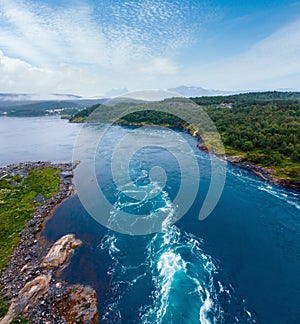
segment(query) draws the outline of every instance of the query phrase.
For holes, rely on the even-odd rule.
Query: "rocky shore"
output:
[[[294,190],[300,192],[300,181],[292,181],[285,179],[279,179],[274,176],[274,174],[275,170],[257,165],[254,163],[248,162],[243,160],[241,157],[237,156],[227,156],[227,161],[232,164],[249,171],[255,174],[264,180],[285,187],[285,188]]]
[[[60,184],[59,191],[51,198],[43,202],[36,210],[32,219],[28,220],[20,236],[20,242],[15,248],[9,263],[2,272],[0,278],[1,297],[5,298],[10,305],[8,313],[0,322],[2,324],[10,323],[11,319],[22,313],[31,323],[57,324],[62,323],[98,323],[97,301],[96,292],[92,288],[78,285],[70,286],[59,278],[59,273],[68,263],[75,249],[81,245],[81,241],[77,240],[73,234],[68,234],[54,243],[52,247],[50,243],[39,237],[45,221],[62,201],[73,194],[73,184],[72,180],[74,168],[71,163],[63,163],[55,164],[48,162],[28,162],[14,164],[0,168],[0,179],[7,174],[12,175],[18,174],[22,177],[26,177],[29,171],[38,168],[51,167],[60,169]],[[82,291],[79,296],[77,291]]]
[[[233,165],[237,166],[241,168],[249,171],[255,174],[259,177],[266,181],[273,183],[280,186],[300,192],[300,181],[291,181],[287,179],[279,179],[274,176],[275,170],[265,167],[260,166],[254,163],[246,161],[240,156],[233,156],[225,155],[220,158],[225,158],[227,162]],[[207,153],[212,154],[203,143],[197,144],[197,148]],[[191,135],[195,137],[192,133]],[[217,155],[219,154],[214,154]]]

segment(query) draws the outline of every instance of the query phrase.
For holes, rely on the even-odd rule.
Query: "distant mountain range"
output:
[[[78,95],[68,94],[35,94],[13,93],[0,93],[0,113],[9,110],[28,110],[37,109],[42,110],[66,108],[75,108],[80,109],[104,102],[110,97],[95,96],[87,98]],[[253,90],[223,91],[224,90],[207,89],[200,87],[183,85],[174,88],[170,88],[166,91],[173,93],[175,96],[192,97],[225,96],[253,92]],[[110,98],[114,98],[116,95],[120,95],[119,99],[122,98],[133,98],[141,100],[161,100],[168,97],[168,93],[164,91],[148,91],[128,92],[128,90],[124,88],[125,89],[115,89],[106,94],[112,94]],[[298,90],[288,88],[275,89],[279,92],[294,92]],[[255,92],[264,92],[263,90]]]
[[[120,96],[121,97],[129,97],[131,92],[132,93],[136,94],[146,92],[148,91],[142,91],[132,92],[126,88],[121,89],[113,89],[107,92],[105,96],[99,96],[85,97],[77,95],[71,94],[59,94],[55,93],[51,94],[36,94],[14,93],[0,93],[0,105],[2,106],[4,102],[13,102],[17,103],[49,101],[86,101],[103,100],[112,98]],[[183,85],[176,87],[167,89],[167,91],[176,94],[186,97],[217,96],[231,95],[243,93],[256,92],[274,91],[285,92],[294,92],[299,90],[291,88],[266,89],[264,90],[238,90],[226,91],[222,90],[208,89],[196,86],[190,86]]]
[[[201,87],[191,86],[178,86],[180,87],[170,88],[169,87],[168,91],[186,97],[192,97],[211,96],[228,95],[242,93],[239,91],[226,91],[210,89],[206,89]]]
[[[243,90],[227,91],[211,89],[206,89],[201,87],[191,86],[185,86],[184,85],[177,87],[173,88],[169,88],[168,91],[186,97],[192,97],[213,96],[223,96],[239,94],[253,92],[277,91],[282,92],[295,92],[300,90],[289,88],[270,89],[262,90]]]

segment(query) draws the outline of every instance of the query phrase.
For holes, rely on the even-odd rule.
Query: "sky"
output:
[[[289,88],[300,89],[300,2],[285,0],[202,0],[71,0],[0,0],[0,93],[67,93],[90,97],[107,96],[124,90],[133,91],[153,89],[166,89],[183,85],[223,90],[265,90]]]

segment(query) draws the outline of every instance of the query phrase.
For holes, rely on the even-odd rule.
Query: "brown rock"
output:
[[[227,156],[227,160],[228,162],[233,164],[242,162],[243,160],[244,159],[240,156]]]
[[[17,298],[13,300],[8,311],[6,315],[0,322],[0,324],[9,324],[14,317],[18,316],[21,312],[25,311],[26,312],[28,308],[34,305],[38,299],[42,296],[47,292],[49,288],[49,284],[51,277],[50,275],[42,275],[37,277],[31,281],[25,284],[25,285],[20,291]]]
[[[98,322],[97,297],[95,290],[88,286],[76,285],[72,285],[67,288],[64,294],[61,302],[59,308],[60,315],[64,317],[67,323],[79,323],[88,324],[86,323],[97,324]]]
[[[76,239],[74,234],[67,234],[55,242],[51,248],[41,264],[42,267],[54,267],[63,266],[69,259],[75,248],[79,247],[82,243],[79,239]]]

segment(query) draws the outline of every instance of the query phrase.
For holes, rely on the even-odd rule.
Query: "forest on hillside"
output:
[[[278,102],[276,103],[269,103],[264,105],[256,104],[227,108],[209,107],[205,108],[211,118],[214,122],[220,133],[228,154],[242,155],[244,159],[261,165],[274,167],[277,169],[280,176],[295,179],[300,179],[300,103]]]
[[[300,180],[300,93],[293,92],[291,93],[269,92],[262,93],[243,94],[223,97],[211,97],[191,98],[198,105],[193,105],[192,114],[196,120],[203,110],[210,116],[220,134],[226,150],[226,155],[240,155],[244,160],[264,166],[273,168],[276,172],[276,176],[283,179]],[[181,100],[180,107],[181,112],[185,117],[191,110],[191,104],[184,105],[185,100],[173,98],[165,100],[159,103],[152,103],[142,104],[142,110],[135,112],[130,112],[130,106],[127,102],[124,116],[117,121],[122,124],[137,125],[160,125],[181,128],[188,128],[187,123],[172,114],[179,107],[172,106],[172,101]],[[73,117],[73,121],[83,122],[97,106],[82,111]],[[115,107],[98,106],[100,112],[105,111],[106,121],[109,120],[109,113],[115,109],[122,111],[122,104]],[[166,105],[167,109],[161,111]],[[136,110],[136,105],[132,108]]]

